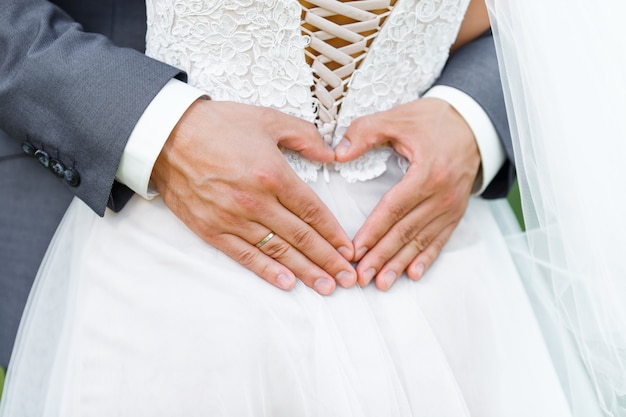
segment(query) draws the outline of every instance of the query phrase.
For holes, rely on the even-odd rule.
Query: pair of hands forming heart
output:
[[[166,204],[194,233],[264,279],[282,289],[291,289],[299,279],[322,295],[332,294],[338,283],[341,287],[364,286],[374,280],[378,288],[387,290],[405,269],[410,279],[419,279],[436,258],[463,215],[480,165],[480,158],[473,134],[463,118],[448,104],[440,100],[426,98],[354,120],[344,139],[334,151],[324,146],[315,127],[307,122],[271,109],[235,103],[198,100],[187,111],[170,136],[154,167],[152,177]],[[307,158],[321,162],[346,161],[356,158],[373,147],[388,142],[411,163],[402,180],[389,190],[351,241],[332,214],[313,191],[294,173],[277,146],[297,151]],[[260,248],[256,246],[271,230],[276,235]],[[350,262],[358,262],[356,270]]]

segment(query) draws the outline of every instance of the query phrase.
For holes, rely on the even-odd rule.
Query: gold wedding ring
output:
[[[275,235],[273,232],[270,232],[261,240],[255,245],[257,248],[261,248],[263,246],[272,239]]]

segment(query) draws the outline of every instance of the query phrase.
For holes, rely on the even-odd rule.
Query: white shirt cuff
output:
[[[170,134],[182,116],[195,100],[206,95],[204,92],[176,79],[172,79],[160,91],[146,109],[138,121],[131,134],[122,155],[116,175],[116,179],[130,188],[135,192],[145,198],[152,199],[158,194],[150,184],[150,178],[155,162]]]
[[[458,113],[465,119],[473,133],[478,147],[481,158],[481,167],[472,191],[475,195],[482,193],[498,172],[506,160],[506,153],[497,133],[489,117],[481,106],[471,97],[465,93],[455,88],[447,86],[438,85],[425,92],[424,97],[438,98],[444,100],[457,110]]]

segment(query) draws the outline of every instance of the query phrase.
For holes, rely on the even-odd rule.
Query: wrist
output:
[[[137,122],[129,138],[121,158],[116,175],[117,180],[124,184],[143,197],[148,199],[157,195],[151,188],[150,180],[154,164],[170,133],[184,113],[195,100],[204,95],[203,91],[172,78],[153,99]]]
[[[170,177],[175,166],[184,166],[176,163],[178,156],[182,150],[188,149],[191,145],[190,143],[195,134],[195,130],[197,123],[203,104],[207,102],[208,97],[200,97],[191,103],[179,119],[171,131],[163,145],[153,165],[150,178],[154,185],[156,192],[161,192]]]
[[[506,154],[499,136],[486,112],[472,97],[458,89],[449,86],[437,85],[425,93],[424,98],[437,98],[447,102],[453,107],[464,120],[472,132],[477,146],[480,157],[479,166],[472,192],[474,194],[481,194],[498,172],[506,160]]]

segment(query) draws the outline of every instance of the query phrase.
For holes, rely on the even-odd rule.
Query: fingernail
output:
[[[372,268],[370,268],[363,272],[364,286],[365,286],[369,284],[375,275],[376,273],[376,269]]]
[[[340,247],[336,250],[347,260],[351,260],[350,255],[350,251],[347,247],[343,246]]]
[[[360,260],[365,254],[368,250],[366,247],[362,247],[357,250],[355,256],[355,260]]]
[[[280,274],[277,278],[277,284],[280,288],[284,290],[288,290],[292,289],[295,284],[295,277],[287,275],[288,274]]]
[[[353,272],[347,271],[342,271],[337,274],[335,278],[336,280],[342,287],[347,288],[351,287],[355,284],[356,280],[356,276]]]
[[[385,273],[382,278],[384,283],[385,283],[387,289],[388,289],[392,286],[395,281],[397,277],[397,276],[396,272],[390,270]]]
[[[314,287],[315,291],[322,295],[328,295],[332,293],[334,289],[332,282],[328,279],[323,277],[316,280],[313,287]]]
[[[336,155],[341,156],[345,155],[348,151],[351,145],[350,141],[348,140],[344,137],[344,139],[343,137],[337,146],[336,145],[335,151]]]
[[[414,279],[420,279],[423,274],[425,270],[425,265],[421,263],[419,263],[414,269],[415,274],[416,278]]]

